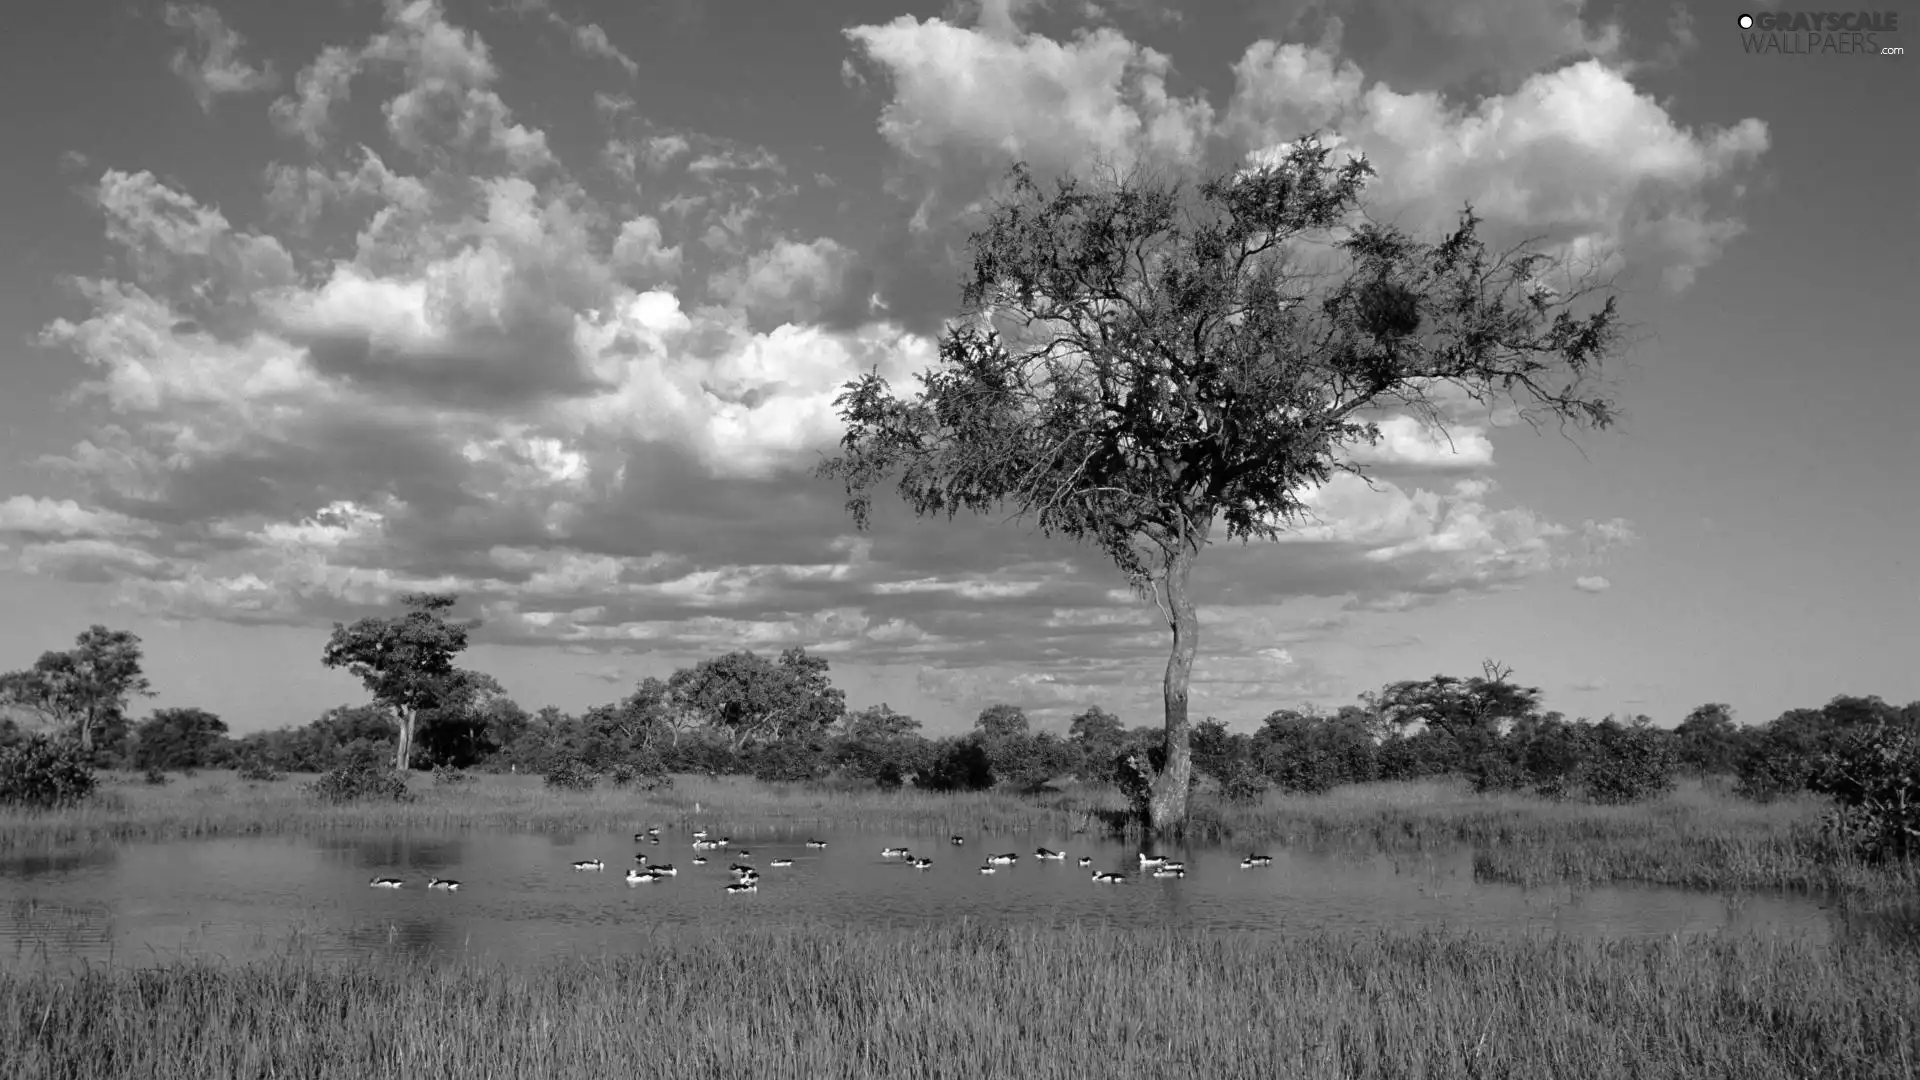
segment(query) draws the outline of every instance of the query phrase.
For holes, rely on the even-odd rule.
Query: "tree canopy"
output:
[[[346,669],[361,681],[377,702],[394,710],[400,720],[395,769],[409,768],[417,724],[421,714],[471,701],[489,686],[497,693],[499,685],[483,674],[456,669],[452,659],[467,648],[469,631],[477,625],[450,622],[444,614],[458,603],[456,594],[409,593],[399,599],[408,610],[399,616],[362,618],[349,626],[336,623],[322,654],[324,667]]]
[[[938,361],[912,396],[897,396],[876,370],[848,384],[836,403],[847,426],[839,456],[822,463],[821,475],[842,480],[856,526],[870,527],[873,489],[889,481],[919,516],[1011,510],[1043,531],[1097,545],[1142,594],[1154,596],[1175,637],[1165,676],[1166,768],[1150,779],[1151,804],[1141,809],[1159,829],[1184,820],[1189,775],[1187,696],[1199,625],[1187,586],[1194,559],[1222,521],[1229,539],[1273,538],[1305,515],[1304,495],[1342,470],[1361,471],[1348,452],[1381,436],[1371,414],[1394,408],[1437,422],[1448,392],[1600,428],[1614,413],[1594,378],[1620,337],[1614,300],[1585,279],[1546,280],[1557,264],[1531,247],[1490,250],[1469,207],[1453,231],[1431,243],[1357,214],[1371,166],[1361,158],[1333,165],[1328,148],[1307,137],[1274,163],[1211,179],[1194,191],[1140,171],[1096,180],[1063,177],[1048,191],[1021,165],[1010,171],[1011,190],[974,237],[960,315],[942,335]]]

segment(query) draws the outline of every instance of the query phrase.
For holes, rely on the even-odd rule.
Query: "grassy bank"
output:
[[[984,928],[966,924],[913,933],[826,928],[651,936],[637,957],[563,962],[534,969],[378,961],[332,967],[297,958],[250,966],[200,965],[148,970],[96,969],[77,976],[0,975],[0,1076],[198,1078],[210,1076],[601,1077],[609,1075],[859,1077],[1605,1077],[1830,1078],[1911,1076],[1920,1058],[1920,955],[1844,946],[1832,951],[1792,941],[1740,938],[1602,944],[1545,939],[1502,943],[1446,936],[1250,938],[1194,933]]]
[[[737,777],[680,776],[669,792],[643,793],[606,787],[583,793],[551,791],[534,776],[479,776],[466,785],[437,788],[427,776],[415,777],[416,802],[327,805],[303,792],[304,777],[258,783],[213,771],[154,787],[121,775],[88,804],[54,813],[0,812],[0,849],[51,849],[119,841],[343,830],[615,830],[702,825],[737,833],[814,829],[931,836],[1032,830],[1059,836],[1107,831],[1102,818],[1122,806],[1117,790],[1078,786],[1032,797],[999,792],[953,794],[768,784]],[[1476,795],[1458,781],[1358,785],[1315,796],[1271,794],[1257,806],[1228,806],[1197,798],[1192,833],[1199,842],[1413,851],[1469,843],[1479,847],[1475,870],[1486,879],[1521,883],[1630,881],[1715,889],[1799,888],[1885,898],[1920,893],[1920,868],[1870,869],[1834,856],[1817,833],[1821,804],[1812,798],[1758,805],[1694,780],[1655,802],[1617,807],[1552,802],[1520,794]]]

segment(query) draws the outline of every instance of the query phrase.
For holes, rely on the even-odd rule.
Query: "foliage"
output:
[[[674,672],[666,684],[675,701],[727,733],[730,748],[736,753],[754,742],[765,742],[820,733],[841,719],[845,711],[845,694],[828,679],[829,662],[798,647],[785,650],[775,662],[744,649],[704,661],[692,668]]]
[[[155,696],[142,669],[141,639],[132,633],[95,624],[76,637],[74,649],[44,652],[29,669],[0,674],[0,703],[29,711],[75,737],[81,749],[91,756],[102,731],[112,725],[124,732],[126,706],[131,696]]]
[[[1081,778],[1097,782],[1113,782],[1112,764],[1122,752],[1126,738],[1125,729],[1120,717],[1094,705],[1072,718],[1068,728],[1068,740],[1078,750],[1081,760]]]
[[[25,809],[44,810],[71,806],[85,799],[95,791],[98,781],[87,753],[75,741],[36,735],[0,749],[0,805]]]
[[[1822,758],[1845,733],[1881,725],[1920,726],[1920,709],[1910,706],[1904,710],[1893,707],[1876,696],[1858,697],[1837,696],[1820,709],[1795,709],[1787,711],[1749,737],[1739,759],[1737,791],[1744,796],[1762,802],[1806,791],[1820,769]]]
[[[1882,722],[1845,731],[1834,739],[1832,747],[1820,755],[1809,788],[1833,799],[1836,805],[1827,824],[1828,832],[1847,849],[1872,863],[1920,856],[1920,726]]]
[[[361,752],[323,774],[310,785],[311,792],[325,802],[336,804],[363,801],[409,802],[414,798],[408,788],[406,774],[386,764],[383,758],[372,752]]]
[[[327,668],[345,668],[365,685],[377,702],[393,710],[400,720],[394,768],[403,771],[410,767],[416,726],[422,713],[434,711],[472,697],[477,688],[493,681],[487,676],[454,668],[453,658],[467,648],[469,631],[478,625],[450,623],[443,614],[458,602],[453,594],[408,593],[399,598],[407,613],[392,617],[366,617],[348,626],[336,623],[321,660]]]
[[[134,729],[134,745],[133,762],[136,767],[175,770],[212,766],[229,728],[218,716],[200,708],[183,707],[158,709]]]
[[[1588,799],[1596,803],[1615,804],[1640,801],[1664,794],[1673,789],[1677,755],[1669,734],[1644,723],[1624,724],[1609,719],[1592,726],[1592,753],[1583,770],[1582,779]]]
[[[583,792],[592,790],[598,779],[598,775],[583,762],[576,758],[566,758],[551,764],[544,776],[545,785],[550,789]]]
[[[1720,703],[1709,703],[1696,707],[1677,726],[1674,732],[1680,768],[1697,775],[1704,775],[1735,772],[1738,767],[1741,747],[1740,731],[1735,723],[1730,706]]]
[[[470,783],[473,778],[466,770],[448,765],[442,765],[435,768],[432,772],[433,783],[435,787],[443,788],[456,787]]]
[[[285,779],[286,774],[273,768],[267,761],[256,758],[243,762],[236,771],[240,779],[251,782],[272,782]]]
[[[928,765],[917,777],[918,787],[941,792],[980,791],[993,787],[996,779],[986,747],[976,734],[946,741],[937,748]]]
[[[873,780],[882,787],[900,788],[906,777],[928,765],[932,752],[932,744],[918,733],[921,723],[883,703],[848,715],[844,730],[836,742],[833,752],[833,763],[848,776]]]
[[[1293,143],[1284,160],[1214,178],[1192,193],[1139,172],[1102,183],[1064,177],[1048,192],[1020,165],[1010,173],[1011,191],[971,240],[974,262],[963,292],[964,318],[951,322],[917,396],[898,399],[877,371],[850,383],[836,403],[847,426],[842,455],[821,465],[821,474],[845,481],[848,510],[859,528],[869,524],[873,489],[893,478],[904,501],[920,516],[1000,511],[1099,548],[1142,594],[1152,593],[1174,634],[1164,683],[1168,764],[1152,779],[1154,828],[1183,819],[1190,769],[1187,691],[1198,640],[1198,620],[1188,588],[1191,567],[1220,521],[1228,538],[1272,538],[1303,515],[1306,496],[1340,469],[1357,470],[1346,450],[1381,437],[1365,410],[1396,406],[1435,420],[1440,387],[1460,388],[1483,402],[1505,397],[1565,420],[1606,426],[1613,411],[1589,377],[1618,341],[1614,300],[1588,311],[1592,290],[1577,282],[1562,298],[1544,284],[1548,257],[1525,249],[1490,252],[1470,211],[1436,244],[1355,214],[1371,168],[1362,158],[1331,165],[1329,148],[1310,136]],[[1300,268],[1302,250],[1315,244],[1345,257],[1343,272],[1323,277]]]
[[[750,775],[764,782],[798,782],[818,780],[824,777],[831,764],[824,739],[795,735],[757,745],[749,754]]]
[[[1267,777],[1246,757],[1236,757],[1219,777],[1222,795],[1228,802],[1238,804],[1257,804],[1263,800],[1271,785]]]
[[[156,767],[148,767],[143,774],[143,782],[150,786],[162,786],[169,783],[169,779],[164,771]]]
[[[1371,781],[1378,773],[1374,743],[1358,711],[1331,717],[1282,709],[1267,717],[1260,730],[1251,737],[1250,752],[1260,771],[1283,791],[1310,793],[1323,792],[1339,784]]]

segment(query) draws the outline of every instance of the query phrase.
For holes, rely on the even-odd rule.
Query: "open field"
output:
[[[1792,940],[1732,937],[1606,944],[1543,939],[1503,943],[1442,935],[1266,937],[959,924],[920,932],[810,928],[650,935],[638,957],[567,960],[531,969],[387,960],[329,967],[298,955],[250,966],[198,965],[140,971],[97,969],[76,976],[0,975],[0,1076],[198,1078],[213,1076],[602,1077],[609,1075],[871,1077],[1583,1077],[1850,1078],[1911,1076],[1920,1056],[1920,953],[1844,944],[1828,949]]]
[[[551,791],[534,775],[478,775],[465,785],[439,787],[423,774],[413,780],[416,802],[328,805],[304,792],[305,776],[258,783],[211,771],[156,787],[119,774],[85,805],[57,812],[0,811],[0,850],[61,848],[117,841],[363,829],[617,830],[698,824],[739,832],[755,828],[823,828],[919,835],[1036,830],[1061,835],[1105,830],[1101,815],[1122,806],[1117,790],[1082,786],[1030,796],[998,792],[949,794],[768,784],[741,777],[680,776],[671,790],[651,794],[603,786],[585,793]],[[1796,888],[1885,898],[1920,895],[1920,868],[1870,869],[1834,855],[1818,836],[1820,802],[1810,798],[1758,805],[1693,780],[1664,798],[1638,805],[1605,807],[1512,794],[1475,795],[1461,781],[1362,784],[1315,796],[1271,794],[1257,806],[1232,806],[1196,799],[1193,838],[1239,845],[1347,846],[1401,852],[1468,843],[1478,847],[1476,870],[1483,878],[1529,884],[1552,882],[1636,882],[1716,889]]]

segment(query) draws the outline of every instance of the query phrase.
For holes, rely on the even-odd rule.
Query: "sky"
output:
[[[0,196],[0,668],[24,667],[97,621],[141,635],[158,705],[200,705],[242,732],[303,723],[366,692],[318,661],[332,623],[392,612],[408,590],[459,592],[459,615],[484,620],[463,662],[494,674],[520,704],[580,711],[719,652],[804,646],[827,657],[853,708],[887,702],[938,735],[963,730],[988,703],[1018,703],[1049,730],[1092,704],[1155,725],[1169,632],[1100,554],[996,516],[918,521],[895,499],[858,533],[837,485],[812,473],[843,433],[832,403],[844,382],[872,368],[909,391],[958,307],[966,237],[1013,160],[1051,178],[1103,161],[1160,165],[1183,175],[1234,169],[1310,131],[1374,163],[1367,212],[1429,234],[1473,202],[1489,233],[1591,257],[1614,276],[1634,344],[1606,369],[1622,415],[1615,429],[1566,436],[1456,401],[1439,430],[1383,413],[1372,486],[1344,476],[1307,496],[1316,518],[1277,541],[1213,542],[1193,572],[1203,626],[1192,708],[1246,731],[1276,708],[1336,707],[1394,680],[1473,674],[1491,657],[1569,717],[1641,712],[1668,726],[1710,701],[1753,723],[1845,693],[1919,699],[1920,361],[1910,322],[1920,296],[1920,154],[1911,135],[1919,58],[1876,51],[1920,40],[1920,10],[1864,48],[1790,31],[1764,52],[1735,23],[1780,5],[1528,0],[1208,0],[743,3],[738,0],[323,0],[299,4],[42,3],[0,43],[6,158]]]

